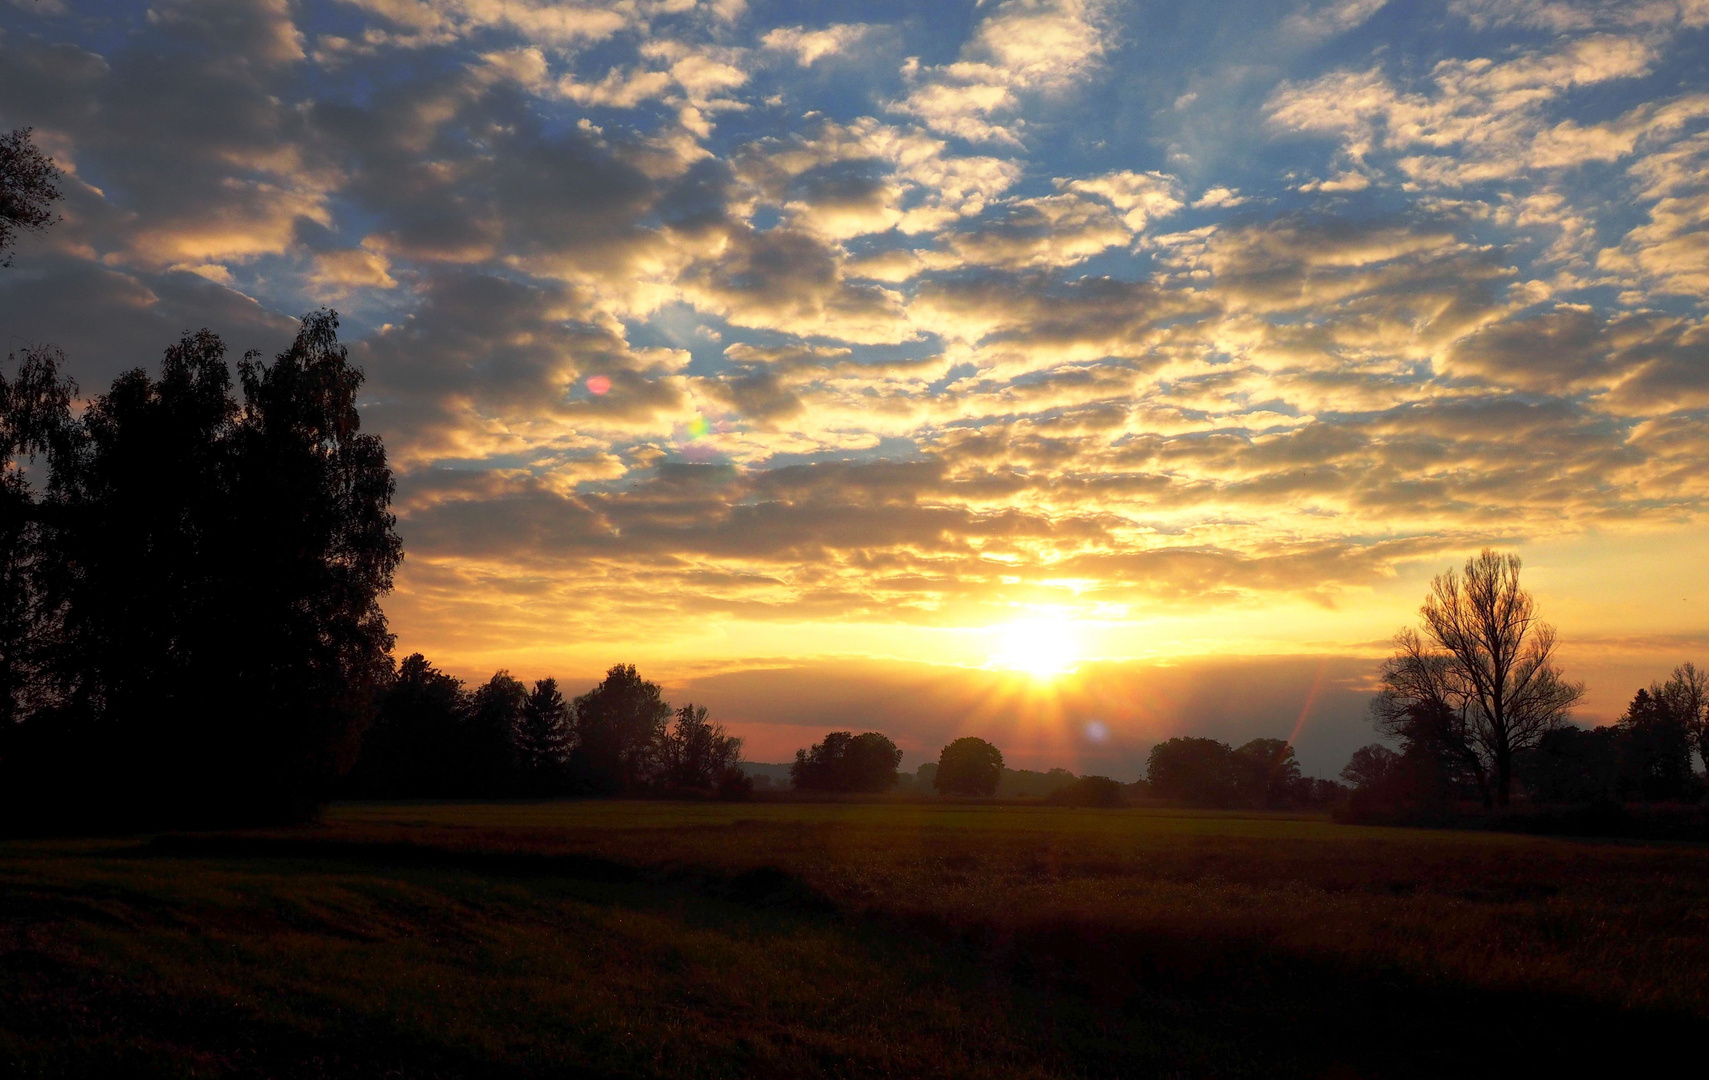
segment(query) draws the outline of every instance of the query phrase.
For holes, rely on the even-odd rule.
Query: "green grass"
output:
[[[216,1076],[1422,1076],[1579,1070],[1709,1042],[1709,848],[1600,844],[1497,834],[1356,828],[1313,817],[994,805],[568,802],[527,804],[403,804],[338,806],[320,827],[227,835],[0,843],[0,1074]]]

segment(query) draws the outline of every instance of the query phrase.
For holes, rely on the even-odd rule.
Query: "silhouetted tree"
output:
[[[337,342],[335,315],[308,315],[292,347],[267,366],[248,356],[241,365],[243,404],[233,401],[223,342],[208,331],[188,335],[165,353],[157,380],[140,369],[125,373],[47,444],[48,490],[24,511],[39,532],[38,610],[52,614],[40,627],[48,706],[25,719],[32,751],[7,755],[0,789],[25,806],[38,800],[61,811],[123,809],[128,818],[220,821],[298,816],[312,808],[355,757],[360,733],[390,672],[390,638],[379,604],[402,554],[389,510],[393,482],[379,440],[360,433],[354,393],[362,380]]]
[[[1436,577],[1421,609],[1426,634],[1404,629],[1395,639],[1396,651],[1381,670],[1384,688],[1372,706],[1379,727],[1392,732],[1394,724],[1425,722],[1442,727],[1445,745],[1463,744],[1475,757],[1482,785],[1503,806],[1510,800],[1514,755],[1536,745],[1543,735],[1565,723],[1571,707],[1583,697],[1583,685],[1567,683],[1553,662],[1556,636],[1552,627],[1536,618],[1533,597],[1519,586],[1520,559],[1487,549],[1466,563],[1463,574],[1450,570]]]
[[[60,374],[65,358],[54,348],[35,348],[7,359],[17,369],[11,379],[0,369],[0,761],[4,760],[18,723],[53,704],[52,685],[47,666],[59,629],[59,609],[43,594],[44,576],[53,557],[33,489],[21,466],[65,448],[75,429],[69,406],[78,393],[75,383]]]
[[[24,127],[0,135],[0,267],[9,267],[12,262],[12,249],[20,231],[42,232],[55,220],[50,207],[61,195],[56,183],[61,175],[50,159],[41,154],[31,139],[32,128]]]
[[[999,796],[1011,797],[1020,796],[1044,797],[1075,782],[1078,778],[1072,771],[1056,766],[1047,772],[1032,770],[1016,770],[1004,768],[997,792]]]
[[[1622,799],[1621,756],[1617,731],[1611,726],[1588,730],[1569,725],[1547,732],[1534,748],[1523,755],[1517,767],[1535,799],[1543,803],[1587,805],[1619,803]]]
[[[844,731],[831,733],[809,750],[799,750],[791,769],[791,782],[797,789],[836,792],[880,792],[888,790],[895,784],[902,753],[888,737],[871,731],[857,736]]]
[[[506,670],[500,670],[473,692],[466,724],[465,753],[471,793],[488,797],[520,793],[524,779],[520,745],[528,697],[527,688]]]
[[[674,725],[662,734],[658,761],[660,782],[668,788],[680,790],[708,790],[722,787],[727,777],[738,771],[742,740],[728,734],[722,725],[708,720],[708,709],[688,703],[676,710]]]
[[[1234,799],[1240,805],[1258,808],[1281,808],[1301,800],[1302,775],[1293,748],[1287,740],[1269,738],[1253,739],[1233,751]]]
[[[371,798],[440,797],[467,793],[470,785],[465,752],[465,722],[469,709],[468,696],[459,680],[436,669],[421,653],[407,656],[380,695],[377,716],[365,735],[358,760],[342,788],[347,794]]]
[[[1088,807],[1115,807],[1123,804],[1123,785],[1111,778],[1095,775],[1091,775],[1078,778],[1072,783],[1054,791],[1046,798],[1053,805]]]
[[[632,664],[613,666],[600,684],[574,701],[576,746],[572,754],[572,770],[580,783],[592,792],[607,793],[637,789],[651,777],[664,725],[672,712],[669,705],[662,700],[658,686],[641,678]]]
[[[1623,797],[1651,801],[1679,801],[1695,795],[1691,763],[1692,749],[1692,732],[1685,719],[1671,708],[1665,697],[1653,695],[1646,689],[1639,689],[1615,728]]]
[[[1340,775],[1356,788],[1373,788],[1385,784],[1400,764],[1401,755],[1380,744],[1370,744],[1354,751],[1347,766],[1343,768]]]
[[[537,794],[553,794],[562,792],[565,782],[565,770],[573,743],[569,707],[553,677],[536,681],[524,704],[522,722],[518,732],[517,747],[528,789]]]
[[[1208,738],[1190,737],[1175,737],[1153,747],[1148,758],[1147,779],[1154,794],[1160,798],[1181,801],[1192,805],[1222,807],[1234,805],[1238,796],[1240,777],[1234,751],[1228,744]]]
[[[942,748],[933,780],[933,788],[943,794],[989,796],[995,793],[1002,778],[1004,769],[1002,752],[990,742],[974,737],[961,737]]]
[[[1686,727],[1706,772],[1709,773],[1709,671],[1699,670],[1691,661],[1676,667],[1666,683],[1652,685],[1650,693],[1664,704]]]

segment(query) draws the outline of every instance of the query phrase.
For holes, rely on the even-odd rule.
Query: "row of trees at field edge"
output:
[[[744,796],[752,787],[738,766],[742,742],[709,718],[707,708],[690,703],[674,709],[663,699],[659,685],[641,678],[633,665],[614,665],[599,684],[571,701],[565,699],[554,678],[539,679],[529,688],[502,669],[472,691],[418,654],[407,657],[379,696],[377,710],[353,769],[337,789],[349,797],[500,797],[692,792]]]

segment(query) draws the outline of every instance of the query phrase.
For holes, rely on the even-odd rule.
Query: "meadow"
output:
[[[1709,848],[1339,825],[1315,816],[939,802],[343,804],[316,826],[251,832],[0,842],[0,1073],[23,1076],[835,1076],[1425,1076],[1650,1071],[1675,1051],[1699,1061],[1709,1033]]]

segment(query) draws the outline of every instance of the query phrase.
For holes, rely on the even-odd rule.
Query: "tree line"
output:
[[[378,697],[377,707],[354,767],[339,786],[340,795],[362,798],[457,797],[538,797],[635,793],[716,793],[729,797],[751,793],[751,784],[739,768],[742,741],[709,719],[707,708],[690,703],[675,709],[663,699],[659,685],[642,678],[633,665],[614,665],[599,684],[574,699],[565,699],[555,678],[538,679],[529,687],[502,670],[472,690],[416,653],[404,659]]]

